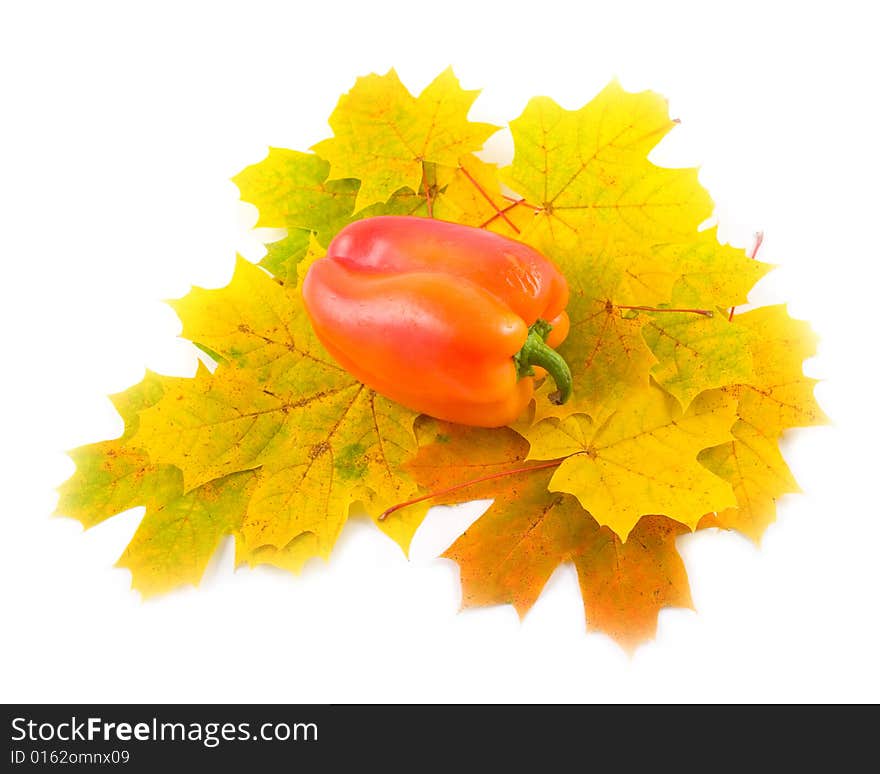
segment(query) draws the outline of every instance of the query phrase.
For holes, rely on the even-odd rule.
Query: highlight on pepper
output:
[[[568,283],[553,263],[530,246],[486,230],[435,219],[407,216],[378,216],[357,221],[343,228],[329,244],[326,255],[311,266],[302,285],[304,303],[315,333],[333,358],[352,375],[379,393],[407,407],[439,419],[480,427],[500,427],[516,421],[533,397],[536,379],[547,373],[557,382],[553,400],[563,404],[572,393],[572,377],[566,361],[554,350],[568,334]]]

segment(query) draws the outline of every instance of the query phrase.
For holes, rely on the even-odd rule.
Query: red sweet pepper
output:
[[[438,418],[469,425],[494,427],[512,423],[523,411],[534,394],[535,365],[546,370],[556,380],[558,402],[566,401],[571,391],[571,374],[565,362],[553,348],[565,338],[570,324],[565,310],[569,292],[566,280],[549,260],[527,245],[489,231],[428,218],[400,216],[381,216],[359,220],[342,229],[329,245],[326,256],[312,264],[303,283],[303,296],[314,330],[330,354],[356,378],[383,395],[413,409]]]

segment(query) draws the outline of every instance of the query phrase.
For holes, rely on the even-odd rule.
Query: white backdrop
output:
[[[456,702],[461,701],[880,701],[878,616],[877,391],[876,316],[878,179],[876,77],[880,70],[867,3],[487,2],[396,3],[42,2],[5,2],[0,13],[0,179],[2,223],[2,459],[0,701]],[[236,250],[259,257],[229,177],[276,145],[304,149],[328,135],[327,116],[357,75],[395,68],[414,93],[450,63],[466,88],[484,88],[471,117],[503,124],[517,116],[530,96],[546,93],[572,109],[586,102],[615,74],[629,91],[652,88],[668,96],[672,113],[683,121],[651,156],[660,165],[696,165],[716,203],[721,239],[746,247],[757,229],[766,232],[761,258],[780,266],[752,295],[757,303],[789,302],[792,315],[810,320],[821,337],[820,354],[806,366],[834,426],[791,432],[783,450],[805,494],[786,497],[759,550],[742,537],[710,531],[680,538],[697,610],[661,613],[658,637],[630,658],[603,635],[586,633],[574,571],[560,568],[523,624],[508,607],[461,612],[456,566],[435,558],[480,511],[480,506],[434,509],[415,539],[410,562],[370,524],[351,522],[329,564],[312,563],[300,578],[267,570],[233,572],[231,545],[220,551],[200,587],[141,603],[126,571],[112,568],[141,516],[133,511],[85,533],[73,520],[52,518],[56,488],[74,469],[62,450],[118,434],[122,426],[105,396],[141,380],[144,368],[191,375],[196,362],[165,299],[229,281]]]

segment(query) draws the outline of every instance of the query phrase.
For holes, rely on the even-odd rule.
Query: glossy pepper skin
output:
[[[312,264],[301,287],[306,309],[318,337],[339,364],[366,385],[389,398],[419,412],[456,423],[488,427],[505,426],[518,418],[534,395],[534,371],[529,364],[546,365],[556,377],[561,358],[549,348],[558,345],[568,333],[566,280],[549,260],[529,246],[485,230],[428,218],[401,216],[380,216],[357,221],[342,229],[329,245],[326,256]],[[551,359],[520,355],[528,340]],[[557,382],[564,402],[571,387]]]

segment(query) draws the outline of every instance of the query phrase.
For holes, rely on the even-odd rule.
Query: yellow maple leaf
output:
[[[485,140],[499,128],[494,125],[467,121],[467,114],[479,91],[462,90],[450,67],[442,73],[417,97],[413,97],[401,82],[393,69],[383,76],[373,74],[358,78],[352,90],[341,97],[330,118],[334,137],[314,145],[314,151],[330,162],[332,178],[356,178],[361,180],[356,206],[358,210],[377,202],[384,202],[402,187],[419,190],[425,162],[456,167],[461,156],[481,148]]]
[[[744,250],[719,243],[717,236],[717,228],[711,228],[696,234],[687,241],[656,244],[652,246],[652,256],[657,263],[671,268],[677,274],[669,303],[676,307],[728,308],[747,303],[749,290],[774,267],[770,264],[750,258]]]
[[[642,338],[642,320],[623,317],[614,305],[596,298],[569,306],[577,317],[572,320],[570,335],[558,350],[568,363],[572,372],[573,388],[572,398],[566,404],[558,405],[549,398],[555,387],[547,381],[536,390],[534,422],[550,417],[563,418],[580,413],[590,415],[600,422],[628,395],[649,385],[650,370],[657,360]]]
[[[532,99],[521,116],[510,123],[516,150],[511,168],[502,172],[502,179],[535,208],[534,228],[550,235],[557,243],[613,229],[619,241],[646,240],[657,242],[691,237],[701,222],[711,214],[712,202],[697,180],[697,169],[661,169],[647,160],[647,155],[675,124],[669,117],[665,99],[652,92],[627,93],[615,80],[584,107],[576,111],[565,110],[546,96]]]
[[[738,416],[772,436],[778,436],[786,428],[824,424],[829,420],[816,401],[813,393],[817,380],[804,376],[802,362],[816,353],[816,337],[806,322],[795,320],[789,316],[784,305],[775,305],[755,309],[735,316],[732,323],[752,334],[751,352],[754,365],[754,376],[734,390],[739,395]]]
[[[460,159],[457,167],[436,166],[436,183],[438,194],[432,213],[434,217],[476,227],[488,228],[511,238],[517,238],[521,231],[507,211],[514,206],[502,191],[496,165],[482,160],[472,154],[468,154]]]
[[[702,449],[730,440],[730,428],[735,420],[736,400],[722,391],[705,392],[696,399],[687,412],[682,412],[676,401],[656,386],[651,385],[632,395],[601,423],[593,423],[587,415],[578,414],[563,420],[547,419],[532,427],[528,436],[531,446],[528,459],[564,459],[550,480],[550,490],[572,493],[600,524],[609,526],[624,541],[643,515],[664,514],[694,529],[704,514],[736,505],[730,484],[713,474],[698,462],[697,457]]]
[[[317,401],[295,419],[302,427],[280,455],[264,464],[265,476],[254,493],[241,531],[248,545],[282,547],[301,532],[311,532],[317,536],[320,555],[327,557],[348,515],[351,504],[362,502],[374,518],[391,504],[407,498],[416,491],[414,484],[398,471],[399,464],[416,447],[412,431],[413,413],[358,384],[355,389],[342,392],[327,401]],[[406,548],[419,521],[381,523],[386,531]]]
[[[565,110],[547,98],[533,99],[519,118],[510,123],[516,148],[512,167],[502,171],[502,179],[523,198],[510,215],[525,240],[552,258],[568,279],[572,292],[568,309],[573,331],[559,350],[573,368],[573,399],[560,408],[546,400],[553,387],[548,384],[538,392],[536,420],[586,413],[600,420],[633,390],[644,389],[652,376],[686,405],[701,391],[746,380],[750,372],[749,353],[745,334],[708,317],[673,313],[631,314],[625,309],[675,307],[677,301],[698,297],[712,310],[742,297],[767,268],[738,251],[719,245],[714,231],[700,233],[696,229],[711,212],[711,202],[693,169],[665,169],[648,162],[647,155],[674,125],[663,99],[650,91],[631,95],[614,82],[580,110]]]
[[[726,308],[747,302],[747,292],[772,266],[748,258],[743,251],[718,243],[714,230],[696,233],[692,241],[654,244],[617,243],[597,244],[595,235],[586,236],[578,246],[543,241],[543,249],[565,271],[572,293],[569,309],[573,334],[558,348],[571,367],[575,386],[571,402],[559,407],[544,399],[554,388],[548,384],[538,394],[536,421],[549,416],[563,418],[574,413],[587,413],[598,419],[632,389],[638,389],[648,382],[649,375],[686,406],[703,390],[750,381],[752,375],[751,332],[728,322]],[[693,309],[703,314],[686,311],[644,311],[645,306],[652,308]]]
[[[531,428],[525,419],[515,427],[531,442],[533,459],[582,453],[563,462],[550,486],[577,494],[601,524],[610,524],[624,539],[642,514],[664,513],[694,528],[706,511],[728,512],[738,482],[713,474],[696,457],[718,432],[729,443],[734,403],[726,399],[719,411],[687,411],[691,440],[683,433],[672,409],[651,418],[684,445],[673,454],[664,441],[657,450],[652,435],[641,436],[641,424],[653,411],[637,414],[646,396],[657,411],[662,404],[652,380],[680,402],[685,411],[695,399],[705,405],[707,391],[754,381],[753,330],[728,322],[726,309],[746,302],[749,290],[771,267],[748,257],[743,251],[718,243],[716,229],[696,230],[711,211],[711,201],[698,182],[695,170],[664,170],[648,162],[647,154],[673,125],[663,100],[653,93],[627,94],[614,82],[582,109],[568,112],[546,98],[531,101],[522,116],[511,124],[515,145],[514,165],[502,172],[504,181],[523,198],[510,214],[525,239],[554,260],[569,281],[571,333],[558,349],[571,367],[574,385],[572,399],[560,407],[548,400],[554,385],[545,382],[536,392]],[[614,458],[607,463],[586,453],[609,441],[608,428],[622,433],[614,438]],[[624,417],[636,417],[633,427],[622,427]],[[565,442],[565,430],[575,434],[576,442]]]
[[[157,595],[187,584],[198,585],[222,538],[226,535],[235,533],[244,518],[249,497],[257,478],[256,471],[246,471],[215,480],[182,494],[159,507],[148,507],[145,515],[133,537],[116,565],[128,569],[132,572],[132,586],[145,597]]]
[[[178,378],[169,384],[161,401],[141,413],[135,443],[149,449],[151,460],[176,466],[182,472],[186,491],[238,471],[254,469],[295,441],[297,430],[293,419],[288,419],[293,401],[288,394],[266,393],[262,382],[251,371],[221,364],[213,374],[201,368],[195,378]],[[308,401],[298,408],[303,411],[309,407]],[[347,386],[356,391],[358,385],[352,382]],[[341,390],[337,389],[331,395],[337,395]]]
[[[130,442],[138,427],[138,412],[159,401],[168,382],[167,377],[148,372],[142,382],[110,398],[124,422],[124,431],[119,439],[104,441],[74,449],[68,453],[77,466],[73,476],[60,486],[56,514],[75,518],[88,528],[130,508],[138,506],[159,507],[179,496],[184,489],[180,470],[170,465],[156,465],[152,463],[147,452]]]
[[[250,546],[243,540],[236,540],[235,562],[236,566],[245,566],[254,567],[260,565],[270,565],[297,574],[301,572],[306,563],[315,557],[321,555],[317,536],[310,532],[305,532],[293,538],[282,548],[269,544]]]
[[[736,316],[732,319],[736,327],[752,333],[751,346],[754,362],[754,374],[748,382],[726,390],[738,398],[737,413],[739,419],[732,429],[733,441],[702,451],[700,461],[709,469],[732,485],[737,499],[736,507],[721,510],[705,520],[704,525],[735,529],[757,542],[776,517],[776,503],[782,495],[800,491],[778,447],[779,436],[790,427],[822,424],[828,420],[812,395],[816,380],[803,376],[802,361],[815,354],[816,338],[806,323],[789,318],[784,305],[759,308]]]
[[[399,463],[416,448],[411,426],[416,414],[370,391],[338,366],[324,351],[308,323],[298,291],[279,284],[259,268],[240,260],[229,286],[215,290],[197,289],[174,305],[184,322],[184,335],[218,353],[224,360],[212,375],[203,370],[193,379],[174,380],[161,400],[141,413],[136,442],[150,448],[151,458],[180,468],[187,491],[234,472],[260,468],[261,474],[251,493],[240,533],[250,549],[270,545],[280,550],[304,532],[315,534],[317,553],[327,556],[354,502],[362,502],[375,517],[388,505],[415,493],[415,484],[397,470]],[[405,548],[417,524],[417,519],[383,526]]]
[[[571,333],[557,349],[571,367],[573,382],[572,399],[559,407],[547,398],[554,387],[547,383],[537,391],[535,422],[547,417],[564,418],[576,413],[586,413],[599,421],[632,389],[640,389],[649,383],[651,367],[658,361],[642,337],[643,317],[623,314],[618,305],[655,303],[668,299],[679,276],[674,266],[655,260],[648,246],[615,241],[609,231],[603,243],[601,234],[585,235],[583,241],[569,240],[558,242],[543,234],[531,233],[535,246],[554,261],[566,278],[570,289],[570,299],[567,309],[571,322]]]
[[[725,444],[707,449],[700,453],[699,460],[708,469],[731,484],[736,498],[736,506],[712,514],[700,526],[716,526],[739,531],[758,543],[766,528],[775,520],[777,500],[784,494],[800,492],[799,488],[780,451],[775,437],[764,434],[760,429],[740,420],[732,427],[733,440]]]
[[[177,380],[148,372],[142,382],[111,398],[126,425],[121,438],[75,449],[70,453],[77,466],[74,475],[60,487],[57,514],[76,518],[87,528],[135,506],[145,506],[146,511],[131,541],[116,564],[131,571],[133,588],[146,597],[165,592],[184,584],[198,584],[222,537],[238,530],[244,517],[253,473],[237,474],[218,479],[185,493],[182,472],[173,464],[152,462],[147,452],[132,441],[138,430],[140,413],[159,402],[167,389],[173,389]]]

